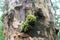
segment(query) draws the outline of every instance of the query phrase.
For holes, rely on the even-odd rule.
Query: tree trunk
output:
[[[5,5],[8,4],[7,6],[5,6],[6,8],[4,10],[5,15],[4,15],[4,24],[5,26],[4,27],[5,30],[4,31],[5,40],[58,40],[58,38],[56,37],[57,36],[58,31],[57,32],[55,27],[55,23],[53,18],[53,11],[52,10],[53,9],[51,4],[51,0],[9,0],[9,1],[6,0],[6,4]],[[27,16],[27,14],[31,14],[35,16],[37,16],[38,13],[38,9],[40,13],[42,13],[40,14],[39,18],[37,18],[38,21],[35,23],[35,27],[33,27],[33,30],[31,30],[25,33],[24,32],[21,32],[21,25],[26,21],[26,16]],[[8,6],[8,10],[6,10]],[[34,14],[37,13],[36,15]],[[41,15],[41,14],[43,14]],[[8,3],[7,3],[8,2]],[[40,9],[40,10],[39,9]],[[42,11],[41,11],[42,10]]]

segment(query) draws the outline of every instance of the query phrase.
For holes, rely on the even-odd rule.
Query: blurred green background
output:
[[[54,16],[56,24],[56,28],[59,29],[58,35],[59,39],[60,40],[60,0],[51,0],[53,9],[54,9]]]
[[[3,36],[4,27],[3,20],[2,22],[3,18],[2,16],[3,14],[3,0],[0,0],[0,40],[4,40],[4,34]]]

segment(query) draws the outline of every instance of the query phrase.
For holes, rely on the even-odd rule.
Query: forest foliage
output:
[[[0,40],[4,40],[4,34],[3,36],[4,28],[3,17],[2,18],[3,14],[3,2],[2,1],[4,0],[0,0]]]
[[[59,39],[60,40],[60,0],[50,0],[52,1],[52,5],[55,12],[54,15],[55,20],[56,24],[56,28],[59,29],[58,35]]]

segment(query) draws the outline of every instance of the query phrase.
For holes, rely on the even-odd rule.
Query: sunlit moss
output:
[[[31,29],[34,25],[36,21],[36,17],[34,15],[30,14],[28,16],[27,14],[26,20],[23,24],[22,27],[22,31],[25,32],[26,32]]]

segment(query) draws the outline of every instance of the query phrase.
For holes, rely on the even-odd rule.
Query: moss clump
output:
[[[26,21],[27,21],[29,25],[33,26],[36,21],[36,17],[34,15],[30,14],[28,15],[27,16]]]
[[[30,14],[28,16],[27,14],[26,21],[23,23],[22,28],[22,32],[26,32],[31,29],[33,29],[31,28],[35,25],[36,19],[36,17],[34,15]]]

